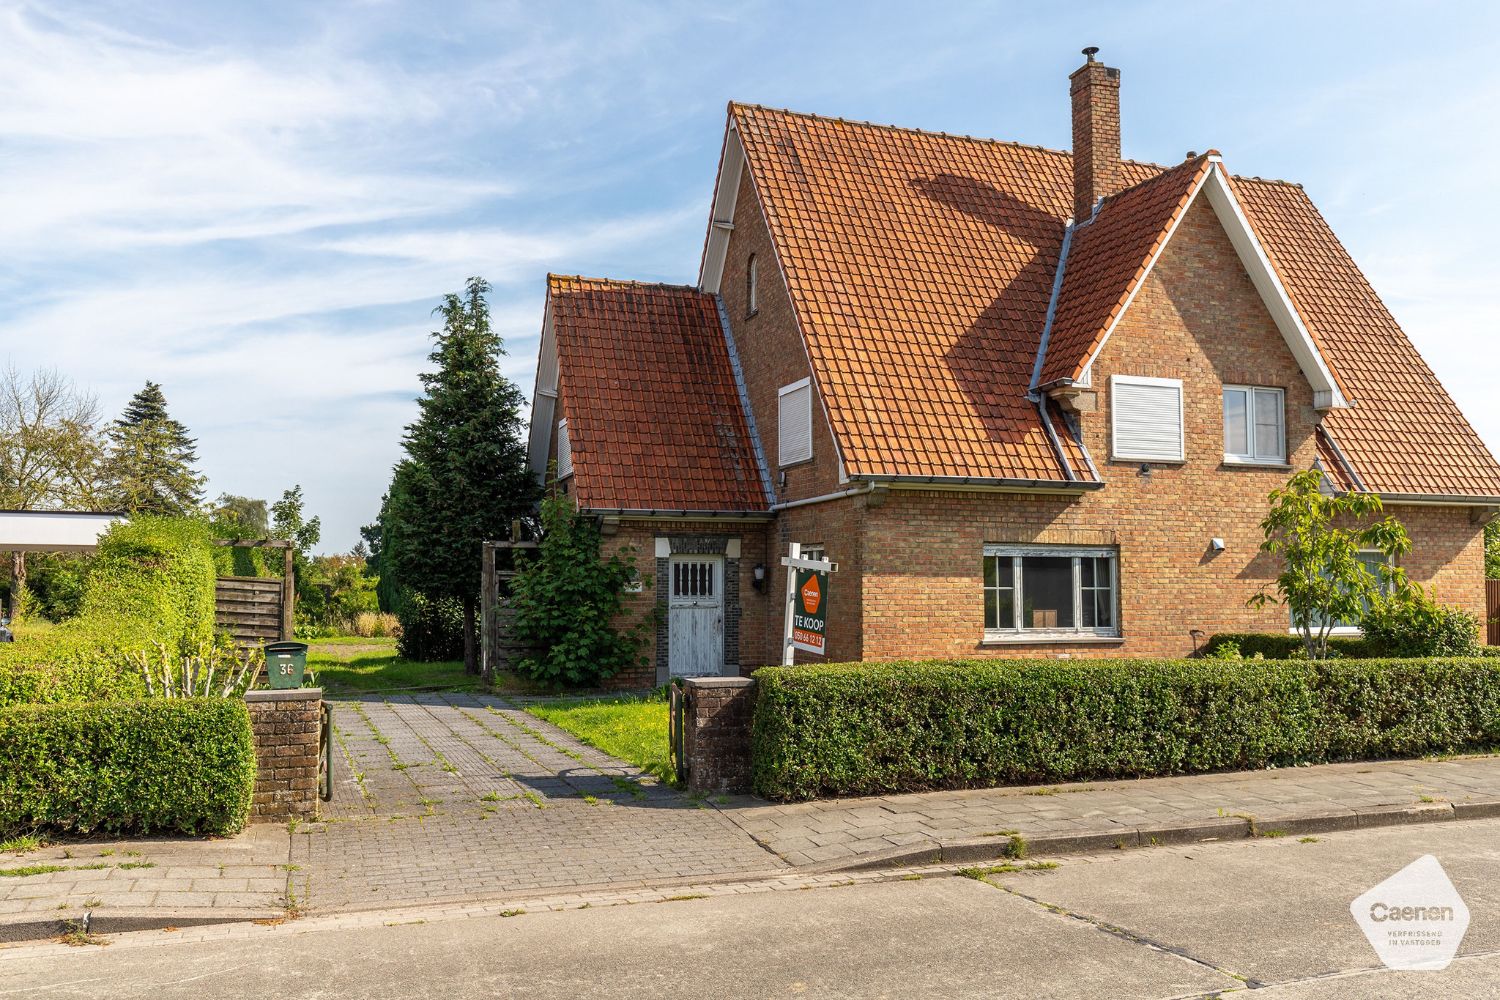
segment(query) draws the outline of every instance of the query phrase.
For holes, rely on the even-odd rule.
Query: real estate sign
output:
[[[795,568],[795,577],[791,638],[793,648],[824,655],[827,612],[828,572],[824,570],[809,568]]]
[[[828,586],[830,574],[837,571],[837,565],[825,559],[802,558],[800,543],[791,543],[788,556],[781,559],[781,563],[787,570],[786,614],[785,619],[783,664],[792,664],[795,649],[825,656],[825,641],[828,616]]]

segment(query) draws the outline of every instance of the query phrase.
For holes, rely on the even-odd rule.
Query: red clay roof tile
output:
[[[573,457],[575,493],[581,508],[739,512],[763,512],[769,508],[714,298],[693,288],[551,275],[547,290],[560,371],[559,390],[566,412]]]

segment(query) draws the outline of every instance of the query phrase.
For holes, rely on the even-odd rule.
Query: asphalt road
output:
[[[1335,833],[1307,843],[1288,838],[1143,850],[1063,861],[1056,870],[990,876],[990,881],[931,876],[913,880],[485,917],[426,914],[424,922],[374,922],[341,928],[333,918],[227,932],[220,941],[186,941],[167,933],[127,935],[108,947],[65,948],[51,943],[0,949],[0,998],[265,998],[690,997],[1070,997],[1161,998],[1231,995],[1242,991],[1267,1000],[1500,995],[1500,820]],[[1458,959],[1444,972],[1388,972],[1349,915],[1350,901],[1425,853],[1438,857],[1473,916]]]

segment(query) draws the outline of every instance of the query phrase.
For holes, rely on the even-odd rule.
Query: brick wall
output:
[[[678,551],[725,552],[730,538],[739,540],[739,557],[725,560],[726,568],[734,574],[733,580],[725,580],[725,624],[726,662],[743,673],[764,664],[768,615],[774,602],[769,589],[759,593],[753,586],[753,567],[777,562],[767,553],[767,537],[772,528],[767,522],[724,519],[687,520],[622,518],[603,539],[604,558],[630,548],[637,568],[648,583],[640,593],[625,595],[621,623],[632,622],[659,605],[663,614],[656,629],[646,632],[642,665],[613,677],[607,684],[615,689],[643,689],[665,683],[667,577],[665,571],[666,561],[656,559],[657,538],[679,539]]]
[[[251,822],[277,822],[292,818],[310,818],[316,816],[318,797],[318,756],[322,698],[320,689],[256,690],[248,692],[245,700],[250,713],[257,761],[257,772],[251,811]]]
[[[688,766],[688,791],[695,793],[731,792],[747,791],[751,786],[750,742],[755,696],[755,682],[749,678],[702,678],[687,680],[683,738],[684,758]]]
[[[1182,655],[1192,650],[1189,629],[1284,631],[1289,625],[1284,608],[1250,609],[1245,600],[1276,576],[1278,562],[1258,551],[1268,494],[1296,469],[1312,466],[1316,418],[1310,389],[1250,282],[1210,207],[1200,200],[1190,212],[1140,293],[1093,365],[1097,411],[1080,415],[1084,438],[1108,485],[1080,498],[893,490],[883,505],[865,510],[862,655],[866,660],[911,656]],[[983,645],[982,547],[989,541],[1119,545],[1122,642]],[[1153,463],[1145,476],[1138,461],[1111,461],[1109,376],[1118,373],[1183,379],[1186,458],[1184,463]],[[1462,508],[1391,507],[1413,536],[1414,550],[1404,563],[1413,579],[1436,586],[1439,599],[1483,611],[1481,530]],[[1286,393],[1287,468],[1234,467],[1223,462],[1222,388],[1225,383],[1281,387]],[[1213,537],[1225,539],[1224,552],[1210,551]]]

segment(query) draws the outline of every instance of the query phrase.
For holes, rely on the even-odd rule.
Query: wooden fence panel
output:
[[[1500,580],[1486,580],[1486,603],[1487,645],[1500,645],[1500,619],[1500,595]]]
[[[285,629],[287,618],[284,607],[285,590],[282,578],[222,577],[216,580],[216,625],[228,632],[238,645],[256,645],[290,638]]]

